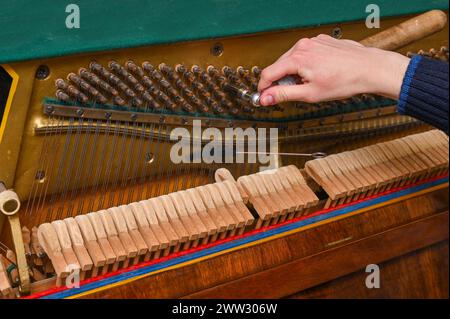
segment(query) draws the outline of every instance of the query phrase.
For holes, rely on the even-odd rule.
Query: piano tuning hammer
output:
[[[261,92],[251,92],[249,89],[237,87],[228,83],[223,83],[222,87],[224,91],[230,93],[231,95],[249,102],[256,107],[260,107],[260,100]],[[295,85],[301,83],[300,77],[292,75],[288,75],[273,83],[273,85]]]
[[[259,100],[260,98],[260,94],[259,92],[253,93],[248,90],[249,89],[241,88],[237,87],[228,83],[224,83],[222,87],[223,87],[223,90],[233,96],[244,100],[250,102],[253,106],[258,107],[260,106]]]

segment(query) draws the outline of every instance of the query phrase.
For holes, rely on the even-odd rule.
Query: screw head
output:
[[[148,151],[145,155],[145,161],[147,164],[151,164],[154,161],[155,157],[153,153],[149,152]]]
[[[50,72],[50,70],[48,66],[46,65],[40,65],[37,69],[35,75],[36,79],[40,80],[44,80],[45,79],[49,76]]]
[[[39,183],[43,183],[45,180],[46,175],[44,170],[38,170],[36,173],[35,178]]]
[[[132,122],[136,121],[138,116],[136,115],[138,114],[133,113],[132,115],[131,113],[130,119],[131,117],[131,121],[134,121]]]
[[[84,112],[84,110],[80,108],[79,110],[78,108],[76,112],[77,116],[81,116],[79,117],[83,116]]]
[[[45,113],[48,115],[52,114],[54,111],[54,107],[51,105],[46,105],[45,108]]]
[[[223,43],[218,42],[214,44],[213,45],[210,50],[211,54],[214,56],[221,56],[223,54],[224,48],[222,44]]]
[[[333,29],[331,33],[332,37],[337,38],[335,39],[340,39],[342,36],[342,29],[340,27],[337,27],[333,28]]]

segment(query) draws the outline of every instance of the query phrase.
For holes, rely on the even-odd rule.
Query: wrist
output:
[[[410,61],[410,58],[407,57],[395,52],[390,52],[376,49],[371,52],[370,63],[372,72],[369,76],[368,83],[368,93],[378,94],[389,98],[398,99],[399,97],[404,77]]]

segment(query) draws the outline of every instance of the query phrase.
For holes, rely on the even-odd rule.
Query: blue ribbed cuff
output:
[[[416,70],[419,63],[422,59],[422,55],[416,55],[411,58],[411,59],[405,74],[401,88],[400,94],[397,106],[397,109],[400,114],[405,114],[405,109],[409,92],[410,86],[411,83]]]

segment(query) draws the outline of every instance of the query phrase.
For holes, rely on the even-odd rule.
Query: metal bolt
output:
[[[212,46],[210,51],[212,55],[216,56],[220,56],[222,55],[224,50],[223,45],[219,42],[217,43],[216,43]]]
[[[342,29],[339,27],[335,27],[332,31],[331,33],[332,37],[337,38],[335,39],[340,39],[342,36]]]
[[[165,116],[160,116],[159,121],[160,123],[164,123],[165,121]]]
[[[43,170],[39,170],[36,172],[35,179],[40,183],[44,182],[45,178],[45,171]]]
[[[154,160],[154,154],[149,152],[145,154],[145,160],[147,164],[151,164]]]
[[[112,116],[113,115],[109,112],[105,112],[105,118],[109,120]]]
[[[48,66],[46,65],[41,65],[37,68],[35,76],[38,80],[42,80],[46,79],[49,75],[50,74],[50,70]]]
[[[52,114],[54,111],[54,107],[52,105],[49,105],[45,106],[45,113],[48,115]]]
[[[138,116],[136,116],[138,115],[134,113],[132,114],[131,114],[130,118],[131,116],[131,121],[134,121],[132,122],[136,121]]]
[[[77,116],[82,117],[84,113],[84,110],[80,108],[79,110],[78,108],[76,112]]]

